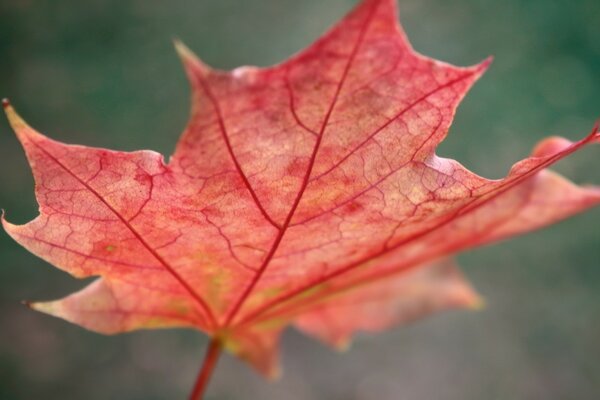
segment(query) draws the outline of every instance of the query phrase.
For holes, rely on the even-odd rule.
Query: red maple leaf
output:
[[[193,327],[213,337],[207,364],[212,367],[221,345],[268,375],[276,374],[277,344],[282,330],[290,324],[326,342],[342,347],[356,330],[377,331],[448,308],[477,306],[478,296],[447,257],[454,253],[545,226],[600,203],[600,188],[579,187],[544,168],[600,137],[597,127],[584,139],[574,143],[562,138],[548,138],[536,146],[531,156],[515,164],[504,179],[490,180],[475,175],[455,161],[435,156],[435,147],[444,139],[460,100],[488,66],[490,59],[474,67],[460,68],[418,55],[410,46],[398,24],[394,0],[366,0],[309,48],[281,64],[267,68],[242,67],[226,73],[207,67],[181,44],[177,45],[192,86],[192,116],[169,162],[153,151],[122,152],[58,143],[31,129],[6,102],[6,111],[33,169],[41,215],[20,227],[3,220],[5,230],[28,250],[78,278],[99,276],[92,285],[59,301],[31,304],[33,308],[108,335],[142,328]],[[194,393],[200,395],[211,368],[201,376]]]

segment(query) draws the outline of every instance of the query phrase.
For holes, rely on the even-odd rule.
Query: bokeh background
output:
[[[291,330],[284,336],[282,353],[284,374],[280,381],[269,384],[234,358],[224,356],[211,385],[209,399],[443,399],[598,399],[600,390],[600,208],[540,232],[461,255],[458,260],[487,300],[487,308],[480,312],[452,312],[376,336],[359,335],[351,350],[341,356]],[[171,40],[178,36],[212,66],[230,68],[244,64],[270,65],[303,48],[356,3],[352,0],[89,0],[82,2],[62,0],[0,0],[0,95],[9,97],[24,117],[36,128],[61,141],[126,150],[149,148],[169,155],[187,119],[189,91]],[[489,177],[500,177],[544,135],[559,134],[576,140],[587,133],[600,112],[600,2],[596,0],[401,0],[401,19],[415,48],[425,54],[460,65],[474,64],[493,53],[496,62],[463,103],[447,141],[440,147],[440,155],[456,158],[475,171]],[[0,399],[183,399],[193,383],[207,340],[193,331],[146,331],[106,338],[20,306],[22,299],[41,300],[58,298],[84,285],[26,252],[5,234],[0,232]],[[5,119],[0,122],[0,204],[12,222],[26,222],[36,215],[33,184],[25,158]],[[577,182],[600,182],[600,147],[586,149],[556,167]]]

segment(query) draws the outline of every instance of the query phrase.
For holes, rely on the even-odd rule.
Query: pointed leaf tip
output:
[[[266,372],[266,377],[269,381],[274,382],[279,381],[277,380],[281,379],[282,373],[281,369],[279,365],[276,365],[272,367]]]
[[[173,44],[179,56],[184,59],[195,58],[196,58],[193,52],[178,38],[173,38]]]
[[[474,72],[476,75],[477,79],[478,79],[487,71],[494,60],[494,56],[490,55],[484,59],[480,62],[472,66],[471,68]]]
[[[41,135],[29,126],[17,112],[12,105],[7,99],[3,99],[2,102],[4,110],[8,120],[18,139],[22,142],[25,137],[40,137]]]
[[[184,66],[190,74],[189,70],[192,65],[194,70],[200,71],[203,76],[208,73],[213,69],[205,63],[186,45],[178,38],[174,38],[173,42],[176,51]]]
[[[485,309],[486,309],[487,305],[486,300],[479,296],[475,297],[470,304],[468,304],[467,308],[473,311],[481,311]]]
[[[341,353],[345,353],[345,352],[349,351],[350,348],[352,344],[352,339],[348,336],[341,338],[335,343],[334,348],[337,351]]]
[[[598,118],[595,123],[592,131],[595,135],[600,137],[600,118]]]
[[[479,64],[482,71],[483,69],[483,71],[487,70],[494,60],[494,57],[495,56],[491,55],[487,57]]]

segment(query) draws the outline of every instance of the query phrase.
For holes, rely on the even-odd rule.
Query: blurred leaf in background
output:
[[[463,267],[488,300],[488,308],[481,313],[454,312],[374,337],[360,336],[350,352],[340,356],[291,331],[285,336],[283,346],[284,377],[271,386],[235,360],[225,357],[210,388],[214,399],[254,398],[267,399],[491,399],[596,399],[600,390],[600,341],[600,209],[540,232],[460,256]],[[149,148],[169,155],[186,121],[189,105],[187,84],[171,41],[177,36],[212,66],[225,69],[247,64],[265,66],[279,61],[307,45],[356,3],[351,0],[169,0],[90,0],[82,3],[63,0],[0,0],[0,95],[8,97],[32,126],[61,141],[126,150]],[[493,53],[496,62],[462,104],[449,136],[438,152],[488,177],[499,177],[539,139],[556,133],[576,140],[588,132],[600,112],[600,3],[596,0],[479,0],[400,0],[401,19],[415,48],[421,53],[459,65],[470,65]],[[206,339],[192,331],[141,332],[106,338],[26,309],[19,302],[24,299],[42,300],[56,298],[85,285],[35,258],[2,233],[0,237],[0,399],[124,398],[129,399],[184,398],[199,367]],[[31,174],[18,144],[6,122],[0,124],[0,205],[14,222],[26,222],[37,214]],[[593,146],[558,165],[557,170],[580,183],[600,181],[598,148]]]

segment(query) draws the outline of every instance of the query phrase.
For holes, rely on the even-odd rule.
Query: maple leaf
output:
[[[60,143],[45,137],[27,125],[6,101],[7,116],[24,148],[34,174],[41,215],[25,225],[16,226],[3,219],[4,229],[23,247],[77,278],[100,277],[81,291],[57,301],[30,304],[34,309],[69,320],[90,330],[110,334],[145,328],[188,327],[199,329],[267,375],[277,374],[277,343],[283,329],[291,324],[333,346],[345,346],[356,330],[377,331],[445,309],[478,306],[480,299],[449,258],[454,253],[543,227],[600,203],[600,188],[577,186],[544,168],[599,138],[598,128],[577,143],[555,137],[540,142],[529,157],[515,164],[504,179],[490,180],[477,176],[455,161],[435,156],[435,148],[445,137],[461,99],[489,65],[490,59],[471,67],[457,67],[416,54],[398,24],[394,0],[365,0],[337,25],[307,49],[283,63],[269,68],[242,67],[227,73],[209,68],[180,43],[176,44],[192,86],[192,109],[190,121],[169,162],[153,151],[121,152]]]

